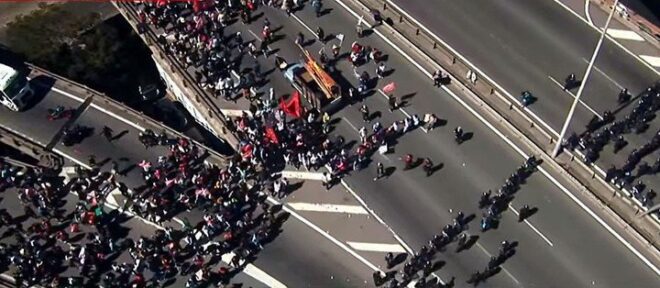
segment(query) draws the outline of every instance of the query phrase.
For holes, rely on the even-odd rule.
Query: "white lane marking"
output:
[[[596,66],[594,65],[595,70],[597,71],[606,78],[613,83],[620,89],[621,89],[625,88],[616,81]],[[590,62],[585,58],[583,56],[582,61],[588,64]]]
[[[324,212],[336,213],[355,214],[361,214],[368,215],[368,213],[362,206],[354,205],[337,205],[333,204],[313,203],[291,202],[286,203],[296,210],[301,211]]]
[[[267,287],[288,287],[283,284],[259,268],[252,264],[247,264],[243,270],[247,275],[267,285]],[[131,212],[127,211],[121,211],[123,213],[141,220],[146,224],[154,227],[161,230],[165,230],[165,227],[147,220],[138,216]],[[231,263],[231,259],[234,255],[232,252],[222,255],[222,261],[227,264]],[[106,202],[104,202],[104,205],[116,210],[121,208],[116,205]],[[172,220],[182,225],[185,222],[175,217]],[[229,258],[224,257],[228,254]]]
[[[61,170],[61,173],[64,174],[68,174],[70,175],[75,174],[75,167],[69,166],[65,167],[64,166]]]
[[[96,109],[120,121],[141,131],[145,131],[145,128],[142,127],[116,114],[105,109],[94,103],[94,98],[92,98],[92,103],[89,105]],[[61,94],[81,103],[84,103],[85,99],[79,97],[53,86],[50,89]],[[43,87],[45,85],[39,84]]]
[[[317,172],[292,171],[286,171],[286,170],[276,174],[281,174],[282,177],[297,179],[314,180],[323,180],[323,173]]]
[[[348,119],[344,118],[346,120],[345,122],[350,126],[357,132],[359,132],[359,128],[358,130]]]
[[[346,243],[354,249],[359,251],[376,252],[383,252],[404,253],[408,252],[400,245],[398,244],[371,243],[365,242],[359,242],[347,241]]]
[[[619,29],[608,28],[607,33],[609,35],[614,38],[626,40],[639,41],[641,42],[646,40],[638,34],[634,32],[629,30]]]
[[[542,233],[526,219],[525,220],[522,220],[545,241],[549,246],[554,247],[554,244]],[[518,216],[520,215],[518,211],[510,204],[508,206],[511,211]]]
[[[627,248],[655,272],[660,276],[660,269],[657,267],[641,253],[621,236],[603,220],[559,182],[554,178],[544,169],[539,166],[539,170],[561,190],[565,194],[596,220],[600,224]],[[498,130],[482,116],[452,91],[443,85],[441,88],[444,90],[465,108],[518,153],[526,159],[528,156],[508,138]],[[400,48],[394,44],[381,33],[374,29],[375,33],[417,67],[424,74],[431,79],[431,74],[427,71],[411,57]],[[430,35],[434,35],[435,38],[439,39],[426,28],[413,18],[391,1],[387,0],[388,3],[404,13],[407,17],[418,24],[418,26],[427,31]],[[335,0],[358,19],[361,17],[340,0]],[[465,59],[457,53],[454,53],[463,59]],[[471,64],[469,66],[475,66]]]
[[[501,264],[500,267],[505,273],[519,285],[520,285],[520,283],[517,278],[514,277],[504,266],[504,264]],[[490,258],[494,256],[489,252],[478,242],[477,241],[476,246],[478,247]]]
[[[292,17],[298,22],[305,28],[314,35],[316,36],[316,32],[313,30],[307,25],[298,17],[294,14],[292,14]]]
[[[94,97],[90,106],[91,106],[100,111],[126,124],[135,128],[140,131],[145,131],[145,128],[142,127],[133,122],[126,119],[116,114],[105,109],[94,103]],[[81,102],[85,101],[84,100],[73,95],[67,92],[62,90],[55,87],[50,88],[59,93]]]
[[[56,148],[53,148],[52,151],[63,156],[64,157],[77,164],[89,170],[92,170],[92,167],[73,157]]]
[[[653,72],[658,75],[660,75],[660,71],[655,69],[647,63],[639,56],[634,53],[621,44],[612,37],[608,35],[606,35],[609,40],[641,63],[648,68]],[[558,0],[552,0],[559,5],[589,26],[595,30],[601,33],[601,28],[594,25],[594,24],[590,23],[569,7],[565,4]],[[387,2],[391,2],[390,0]]]
[[[585,103],[584,101],[580,100],[579,99],[579,103],[597,117],[602,120],[603,118],[597,111]],[[565,86],[551,76],[548,76],[548,77],[551,81],[557,85],[562,89]],[[577,96],[570,91],[568,90],[565,91],[565,92],[570,95],[574,100]]]
[[[593,22],[590,15],[589,6],[591,0],[585,0],[584,10],[588,23],[593,25]]]
[[[262,270],[252,264],[248,264],[243,271],[248,275],[265,284],[269,287],[287,287],[266,273]],[[53,152],[57,153],[70,160],[87,169],[91,170],[90,166],[78,160],[71,156],[56,148],[52,148]],[[164,227],[155,223],[146,220],[138,216],[144,223],[160,229],[164,229]],[[107,201],[103,204],[114,209],[119,209],[119,207],[113,203],[108,203]],[[172,220],[182,225],[185,222],[175,217]],[[137,216],[132,213],[127,211],[122,212],[134,217]],[[118,202],[114,198],[114,202]],[[227,263],[231,262],[225,261]]]
[[[294,210],[285,205],[281,208],[300,221],[336,245],[343,250],[350,254],[355,258],[373,270],[383,272],[377,266],[370,262],[365,258],[358,254],[352,249],[342,242],[338,240],[320,228],[310,221],[303,217]],[[268,197],[269,202],[276,205],[283,205],[280,202],[271,197]]]
[[[423,25],[404,10],[402,9],[391,0],[387,0],[386,2],[401,12],[418,27],[422,29],[436,41],[440,43],[458,57],[472,70],[477,72],[481,78],[483,77],[493,84],[496,88],[507,96],[510,102],[515,103],[524,111],[525,111],[546,129],[556,137],[559,138],[559,133],[543,120],[535,113],[531,109],[527,107],[520,106],[519,100],[502,87],[499,83],[495,82],[490,76],[486,74],[480,69],[447,43],[439,37],[430,31],[427,27]],[[421,66],[404,53],[404,56],[427,75],[427,77],[432,78],[430,73],[426,72]],[[385,40],[389,44],[394,47],[395,45],[380,32],[376,31],[375,33]],[[359,14],[352,12],[355,16],[359,18]],[[346,9],[350,9],[342,3],[341,3]],[[402,51],[397,46],[397,50]],[[447,88],[443,86],[443,90]]]
[[[248,113],[246,114],[251,115],[251,113],[249,110],[231,109],[221,109],[221,112],[225,115],[231,117],[239,117],[243,115],[243,113]]]
[[[255,266],[251,264],[248,264],[243,271],[248,275],[258,280],[269,287],[282,288],[286,288],[287,286]],[[232,258],[235,256],[235,252],[231,252],[223,254],[221,258],[223,262],[227,263],[231,263]]]
[[[642,55],[638,56],[640,57],[651,65],[655,67],[660,67],[660,57],[654,56]]]

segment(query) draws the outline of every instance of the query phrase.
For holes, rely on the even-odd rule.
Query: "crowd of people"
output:
[[[603,150],[608,144],[612,144],[615,155],[629,144],[625,139],[625,135],[630,133],[639,134],[643,133],[649,129],[649,122],[655,119],[655,114],[660,108],[660,82],[649,87],[639,95],[632,110],[620,120],[616,120],[612,112],[606,111],[602,118],[595,117],[587,124],[585,132],[579,136],[574,133],[565,141],[564,146],[568,149],[577,149],[583,153],[585,162],[589,164],[595,162]],[[607,169],[605,179],[620,189],[626,188],[632,191],[632,196],[648,208],[652,207],[656,192],[652,189],[645,189],[646,185],[640,180],[635,184],[635,180],[645,175],[654,175],[660,172],[660,155],[650,164],[642,159],[653,154],[660,146],[660,131],[656,131],[648,142],[632,150],[629,154],[624,164],[618,167],[613,165]],[[631,97],[625,88],[618,97],[619,102],[624,105],[631,101]]]
[[[0,161],[0,190],[15,189],[24,209],[24,215],[35,221],[27,228],[23,228],[21,216],[13,215],[3,208],[0,213],[0,228],[6,228],[2,238],[15,238],[14,243],[0,245],[4,268],[12,268],[17,284],[29,286],[40,284],[49,287],[87,287],[100,280],[102,287],[145,287],[149,284],[162,284],[179,275],[190,275],[185,287],[219,283],[219,288],[228,283],[231,276],[244,267],[273,237],[273,232],[279,230],[278,208],[267,203],[263,185],[248,162],[231,160],[225,169],[204,161],[206,152],[184,138],[173,139],[161,134],[157,145],[169,146],[169,153],[159,157],[156,164],[145,160],[138,163],[144,180],[144,185],[129,189],[121,182],[116,167],[103,173],[99,164],[90,157],[91,170],[75,167],[76,176],[66,183],[57,175],[39,168],[20,168]],[[180,230],[165,226],[149,237],[134,239],[122,237],[119,232],[119,220],[124,212],[160,224],[173,219],[179,212],[193,209],[205,211],[197,223],[189,223],[186,216]],[[123,205],[107,213],[103,205],[110,192],[117,189],[124,197]],[[218,270],[210,270],[224,254],[234,255],[229,267],[221,265]],[[65,211],[64,198],[70,194],[76,195],[78,201],[72,211]],[[67,267],[78,267],[80,277],[58,277]],[[125,251],[129,251],[132,261],[119,263],[112,261]],[[146,131],[141,137],[148,139],[154,132]],[[80,237],[86,237],[87,241],[80,241]],[[153,275],[150,280],[145,277],[149,274]]]
[[[341,136],[334,138],[328,135],[330,118],[326,113],[309,110],[294,119],[285,111],[276,107],[271,88],[270,96],[266,100],[252,98],[244,93],[250,104],[249,112],[245,112],[239,117],[225,119],[226,127],[240,139],[239,147],[240,159],[229,167],[243,167],[232,172],[242,175],[247,171],[260,171],[256,178],[267,182],[273,196],[278,196],[282,179],[277,179],[277,174],[285,165],[312,170],[328,167],[330,172],[323,172],[324,187],[330,188],[334,181],[349,172],[363,169],[371,156],[376,152],[387,153],[396,139],[419,127],[431,131],[438,125],[439,118],[431,112],[422,116],[411,115],[385,126],[373,118],[373,114],[365,104],[360,107],[364,122],[371,125],[371,129],[363,126],[358,132],[360,140],[353,151],[348,151]],[[224,38],[222,30],[230,14],[239,14],[244,22],[249,22],[253,4],[249,1],[242,1],[241,5],[229,6],[219,3],[207,12],[195,13],[191,21],[179,16],[182,10],[191,8],[184,3],[168,4],[160,7],[156,4],[145,4],[142,10],[155,25],[165,31],[161,39],[163,45],[182,62],[194,67],[195,78],[202,87],[206,87],[212,94],[223,95],[228,99],[236,99],[228,94],[249,91],[255,81],[243,80],[233,84],[230,76],[231,70],[240,71],[236,63],[228,64],[232,49],[237,49],[240,54],[245,50],[255,58],[264,52],[273,37],[269,20],[265,19],[260,48],[250,42],[246,46],[238,33]],[[453,241],[458,241],[459,250],[468,247],[471,238],[462,232],[467,221],[461,212],[452,225],[449,225],[406,263],[398,278],[390,273],[384,276],[379,273],[374,273],[374,280],[378,286],[389,280],[389,287],[402,287],[415,278],[418,287],[433,287],[439,284],[435,277],[427,282],[427,277],[437,266],[432,260],[434,254]],[[355,74],[358,80],[357,90],[349,88],[347,100],[351,105],[360,100],[371,86],[372,78],[366,71],[357,72],[357,67],[371,61],[377,63],[376,76],[380,79],[388,73],[379,50],[353,42],[348,59],[353,65]],[[500,196],[493,197],[488,220],[497,217],[503,202],[509,201],[514,190],[527,175],[526,169],[508,180]],[[411,169],[420,164],[426,175],[431,176],[436,167],[430,157],[416,158],[409,154],[403,157],[405,168]],[[386,177],[386,169],[382,163],[376,163],[376,180]],[[457,144],[466,140],[466,134],[460,126],[454,132]],[[446,83],[446,74],[438,70],[434,83],[438,86]],[[399,108],[396,97],[389,95],[390,112]],[[329,62],[322,49],[319,56],[325,68]],[[304,36],[298,35],[295,39],[296,44],[303,45],[305,41]],[[386,259],[388,266],[395,266],[391,254]],[[503,262],[503,258],[498,258],[494,268]],[[335,48],[332,54],[337,57]]]

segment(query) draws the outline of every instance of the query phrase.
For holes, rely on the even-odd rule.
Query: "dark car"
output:
[[[151,83],[153,84],[142,85],[138,86],[138,91],[142,100],[143,101],[147,102],[151,102],[157,100],[161,98],[165,95],[165,90],[161,87],[163,86],[155,83]]]

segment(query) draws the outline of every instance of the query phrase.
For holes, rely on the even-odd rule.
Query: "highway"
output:
[[[573,73],[581,80],[601,33],[553,1],[526,0],[498,1],[438,1],[433,6],[422,0],[386,1],[397,5],[467,59],[517,100],[522,91],[529,90],[539,99],[528,108],[542,120],[541,124],[558,137],[577,89],[570,93],[562,91],[561,86],[568,74]],[[639,60],[609,39],[605,39],[593,71],[586,86],[567,135],[573,131],[579,134],[585,131],[585,125],[595,114],[602,116],[605,111],[612,111],[617,120],[623,119],[635,105],[620,107],[617,103],[617,95],[624,86],[635,96],[660,79],[657,68]],[[620,167],[624,163],[629,152],[647,142],[660,128],[660,121],[652,121],[647,133],[641,135],[629,134],[624,137],[630,144],[617,154],[613,153],[611,147],[605,147],[598,163],[604,170],[615,164]],[[594,7],[591,11],[595,25],[604,25],[606,14]],[[657,177],[645,176],[640,179],[654,187],[660,187]],[[584,1],[564,1],[571,7],[584,7]],[[658,158],[657,153],[653,153],[643,160],[652,163]],[[622,29],[622,25],[613,20],[610,28]],[[649,48],[658,55],[657,47]],[[625,44],[626,39],[615,39]]]
[[[80,108],[82,114],[72,123],[95,128],[93,135],[85,139],[79,144],[69,147],[57,143],[53,150],[66,157],[70,166],[75,163],[86,166],[89,155],[95,155],[103,170],[109,170],[111,161],[116,161],[119,165],[119,170],[125,173],[119,180],[131,189],[143,184],[139,170],[135,168],[135,164],[144,159],[155,162],[159,156],[168,154],[166,147],[154,147],[147,149],[137,140],[137,133],[145,128],[137,121],[129,121],[133,116],[113,114],[101,99],[94,98],[91,105],[81,105],[88,95],[86,91],[73,90],[61,81],[46,76],[33,73],[31,83],[37,89],[38,102],[26,111],[18,113],[3,111],[0,115],[0,122],[4,126],[20,133],[40,144],[46,146],[64,125],[65,119],[50,121],[46,117],[48,109],[60,105],[70,108]],[[283,287],[279,285],[295,287],[341,286],[351,282],[363,287],[371,278],[371,274],[376,264],[367,265],[336,244],[343,242],[326,233],[319,233],[319,230],[347,234],[362,230],[375,232],[381,240],[388,239],[387,230],[374,220],[369,220],[365,216],[356,216],[356,220],[345,222],[346,227],[339,229],[323,224],[314,224],[307,219],[333,219],[324,215],[296,213],[291,210],[292,215],[288,217],[274,241],[266,244],[263,253],[257,255],[254,265],[268,277],[259,274],[249,275],[242,274],[236,277],[234,283],[240,282],[255,287]],[[146,225],[137,220],[127,224],[132,231],[130,235],[152,235],[154,224]],[[309,195],[326,194],[323,189],[310,182],[303,185],[299,192]],[[203,212],[195,210],[175,216],[179,219],[187,218],[192,223],[202,222]],[[104,124],[114,130],[115,135],[122,134],[110,143],[99,133]],[[8,197],[2,203],[2,207],[16,205],[17,197]],[[167,222],[165,226],[172,226],[179,229],[180,225],[175,222]],[[380,257],[370,257],[369,261],[376,263]],[[340,199],[346,196],[336,195]]]
[[[432,86],[429,80],[383,41],[375,36],[358,40],[361,44],[376,47],[388,56],[387,65],[396,71],[378,84],[378,88],[391,81],[398,83],[397,95],[409,95],[404,109],[407,113],[421,115],[431,111],[448,121],[446,126],[428,134],[418,129],[400,138],[391,155],[374,155],[374,162],[383,162],[386,167],[396,167],[394,173],[387,179],[374,182],[375,171],[373,165],[348,177],[346,182],[403,240],[416,250],[448,223],[458,210],[482,216],[476,207],[480,193],[489,189],[496,190],[524,159],[485,125],[469,113],[447,93]],[[485,267],[490,255],[496,253],[498,245],[504,239],[520,242],[517,254],[503,265],[504,271],[487,281],[486,287],[583,287],[595,285],[599,287],[619,287],[623,285],[638,287],[655,287],[659,275],[640,260],[596,221],[566,193],[576,193],[576,187],[557,178],[557,185],[539,171],[533,175],[521,189],[512,204],[516,209],[525,204],[539,208],[539,212],[530,218],[528,223],[517,223],[515,213],[506,211],[499,229],[483,233],[477,232],[478,219],[470,223],[470,233],[480,237],[475,246],[465,253],[444,252],[438,257],[447,263],[437,274],[446,281],[455,275],[457,283],[464,283],[468,275]],[[270,46],[277,54],[287,59],[299,59],[299,53],[291,36],[303,31],[307,39],[313,39],[312,31],[318,26],[323,27],[326,34],[346,33],[345,44],[356,40],[352,32],[357,19],[333,1],[324,1],[325,7],[333,10],[330,14],[317,19],[309,7],[288,18],[280,9],[265,8],[264,12],[279,35],[286,35]],[[399,158],[406,153],[412,153],[419,157],[429,157],[444,166],[427,179],[419,169],[402,173]],[[363,125],[358,106],[347,107],[333,117],[342,118],[335,131],[349,139],[357,139],[357,130]],[[373,112],[380,111],[378,120],[387,126],[394,120],[402,120],[404,114],[400,112],[388,113],[386,99],[376,91],[365,102]],[[454,143],[451,131],[457,124],[474,135],[472,139],[459,146]],[[350,64],[343,60],[336,65],[341,77],[356,85]],[[251,32],[256,38],[261,29],[263,16],[245,26],[240,26],[244,35]],[[305,47],[315,54],[322,46],[316,41]],[[357,70],[366,70],[373,76],[376,67],[371,63]],[[585,204],[611,226],[611,221],[600,214],[598,208]],[[278,76],[271,76],[269,85],[287,85],[279,83]],[[578,193],[577,200],[586,201]],[[265,66],[262,70],[269,70],[273,66]],[[333,42],[326,45],[327,52]],[[624,238],[637,245],[624,234]]]
[[[374,182],[375,171],[373,165],[348,177],[345,183],[411,247],[416,250],[449,223],[458,209],[478,217],[469,224],[470,234],[479,236],[477,243],[467,251],[455,253],[453,243],[435,259],[447,262],[436,274],[446,281],[455,276],[457,287],[463,287],[468,275],[485,267],[490,255],[495,254],[501,240],[518,241],[517,253],[503,264],[503,271],[488,280],[483,287],[656,287],[659,274],[644,263],[596,221],[590,211],[609,226],[615,226],[600,209],[581,196],[572,184],[538,171],[523,185],[511,206],[516,209],[525,204],[540,210],[527,221],[519,224],[513,211],[505,212],[499,228],[485,233],[478,232],[478,219],[482,214],[477,208],[478,195],[489,189],[496,190],[524,159],[500,138],[500,133],[507,135],[507,131],[495,132],[467,110],[446,91],[432,87],[431,81],[375,34],[359,42],[381,49],[388,57],[387,65],[395,71],[376,86],[381,87],[390,80],[397,82],[397,95],[409,95],[403,110],[388,113],[386,100],[377,91],[365,100],[372,112],[380,111],[379,121],[386,125],[403,118],[404,112],[421,115],[430,111],[447,120],[447,124],[430,133],[417,129],[399,138],[392,154],[374,156],[374,160],[396,169],[387,179]],[[309,227],[290,217],[283,228],[283,233],[261,253],[255,265],[291,287],[370,286],[362,283],[369,280],[371,269],[350,256],[328,240],[308,231]],[[88,153],[96,153],[98,159],[128,157],[132,163],[143,158],[154,160],[163,153],[153,149],[145,150],[134,138],[138,128],[91,107],[75,122],[98,128],[108,124],[117,133],[127,129],[128,133],[111,144],[95,134],[74,149],[57,146],[62,152],[79,161],[85,162]],[[308,7],[289,18],[279,9],[264,8],[264,13],[278,30],[277,35],[295,35],[300,31],[313,38],[307,27],[323,26],[327,34],[345,33],[344,50],[354,39],[352,32],[357,19],[333,1],[323,1],[331,13],[317,19]],[[57,132],[57,124],[47,122],[45,111],[60,102],[75,107],[81,104],[52,89],[46,89],[46,97],[25,113],[0,113],[0,121],[46,145]],[[359,105],[349,106],[332,117],[341,119],[334,132],[351,140],[357,139],[357,129],[364,125],[358,110]],[[420,169],[402,171],[398,157],[410,152],[419,157],[429,157],[443,166],[430,177],[425,177]],[[293,37],[286,36],[272,45],[278,54],[289,60],[298,59],[300,54],[293,42]],[[270,84],[283,93],[292,91],[276,69],[269,77]],[[462,145],[454,143],[451,130],[460,125],[473,137]],[[342,60],[336,65],[343,77],[355,86],[351,65]],[[258,35],[263,17],[248,25],[231,28]],[[630,236],[619,230],[622,237],[634,248],[644,252]],[[135,172],[129,172],[124,181],[131,187],[137,184]],[[336,282],[328,274],[349,277],[352,281]],[[272,58],[267,61],[261,59],[264,71],[272,68]],[[366,69],[373,76],[376,67],[372,63],[358,69]],[[307,48],[314,53],[322,47],[316,41]],[[199,219],[198,211],[185,215]],[[331,227],[341,226],[343,222],[335,221]],[[575,201],[585,203],[586,210]],[[383,255],[372,255],[371,260]]]

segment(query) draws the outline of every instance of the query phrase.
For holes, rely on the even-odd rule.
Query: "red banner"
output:
[[[269,142],[276,144],[279,144],[279,141],[277,135],[272,127],[267,127],[265,131],[265,135]]]
[[[302,106],[300,102],[300,93],[296,90],[292,95],[290,99],[286,101],[282,98],[280,98],[280,108],[283,112],[292,117],[298,118],[302,117]]]
[[[383,92],[386,94],[392,94],[396,89],[396,84],[394,82],[390,82],[390,83],[383,87]]]

